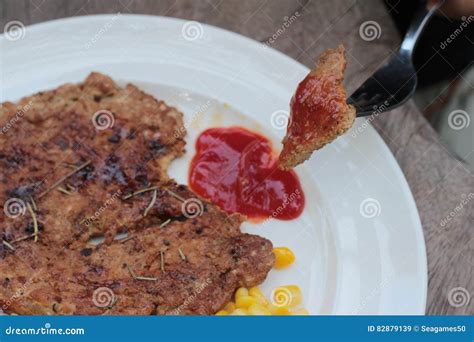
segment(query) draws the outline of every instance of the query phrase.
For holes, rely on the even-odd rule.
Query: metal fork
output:
[[[413,64],[412,55],[418,39],[433,13],[438,9],[442,2],[440,1],[428,10],[426,7],[426,1],[422,1],[422,4],[415,14],[402,43],[398,51],[385,65],[380,68],[368,79],[347,99],[347,103],[354,105],[357,112],[357,117],[367,116],[376,113],[380,113],[392,110],[406,102],[413,94],[417,86],[417,78],[416,71]]]

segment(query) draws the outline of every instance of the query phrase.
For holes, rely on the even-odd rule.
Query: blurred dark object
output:
[[[462,17],[458,19],[450,18],[440,11],[429,23],[422,35],[415,51],[414,58],[414,63],[417,70],[420,88],[442,81],[455,79],[474,61],[474,13]],[[385,3],[402,37],[405,34],[414,12],[420,1],[406,0],[385,0]]]

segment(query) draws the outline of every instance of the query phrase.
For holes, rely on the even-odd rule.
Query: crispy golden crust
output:
[[[286,135],[283,140],[283,149],[279,157],[279,166],[283,169],[290,169],[307,160],[315,150],[319,149],[345,132],[351,127],[355,119],[356,112],[354,107],[346,104],[346,93],[342,84],[346,62],[344,48],[341,44],[336,50],[329,49],[321,54],[315,67],[299,85],[291,102],[291,112]]]
[[[18,104],[3,103],[0,108],[0,197],[2,205],[14,197],[20,204],[20,215],[13,212],[0,217],[0,235],[7,243],[0,244],[0,308],[8,313],[37,314],[213,314],[228,301],[237,287],[255,285],[263,281],[273,264],[272,244],[261,237],[241,233],[239,228],[242,218],[238,215],[228,215],[209,202],[199,199],[183,185],[178,185],[168,178],[167,169],[170,162],[184,152],[182,113],[131,85],[121,88],[108,77],[94,72],[83,83],[64,85],[56,89],[24,98]],[[105,241],[96,246],[89,243],[90,238],[103,236]],[[125,232],[132,239],[117,242],[116,234]],[[32,237],[18,242],[36,231],[40,232],[36,243]],[[130,196],[135,192],[152,186],[157,187],[150,190]],[[98,112],[105,116],[93,122],[92,117]],[[114,300],[102,307],[111,293]]]

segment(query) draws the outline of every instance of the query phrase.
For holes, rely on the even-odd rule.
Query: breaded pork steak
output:
[[[340,45],[337,49],[328,49],[320,55],[315,67],[298,86],[290,104],[291,110],[286,135],[283,140],[283,149],[279,157],[279,167],[286,170],[294,167],[308,159],[314,151],[321,148],[335,139],[349,129],[355,120],[356,112],[354,106],[346,104],[346,92],[343,86],[343,80],[346,63],[344,46]]]
[[[227,214],[211,203],[199,198],[185,186],[176,184],[167,174],[168,163],[184,153],[183,118],[180,112],[131,85],[120,88],[109,77],[93,72],[83,83],[64,85],[56,89],[24,98],[17,103],[2,103],[0,111],[0,202],[3,206],[0,222],[0,309],[7,313],[36,314],[213,314],[229,301],[237,287],[257,285],[264,280],[274,261],[271,243],[265,238],[240,232],[241,216]],[[90,238],[103,237],[103,242],[92,245]],[[126,237],[118,238],[118,233],[127,233]]]

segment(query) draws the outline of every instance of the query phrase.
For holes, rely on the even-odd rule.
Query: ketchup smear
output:
[[[346,99],[338,89],[336,77],[328,77],[323,80],[319,77],[315,76],[310,73],[304,80],[300,82],[290,104],[292,117],[291,123],[288,129],[288,136],[296,139],[295,144],[297,144],[303,139],[309,135],[319,134],[323,135],[327,132],[331,132],[338,123],[338,117],[333,116],[333,113],[339,113],[346,105]]]
[[[290,220],[299,216],[304,208],[304,195],[297,175],[292,171],[283,171],[277,168],[277,159],[273,157],[271,143],[265,137],[240,127],[229,127],[225,128],[211,128],[201,133],[196,143],[196,154],[192,160],[189,176],[189,185],[196,193],[218,205],[227,212],[238,212],[245,215],[250,219],[258,221],[265,218],[271,217],[283,220]]]

